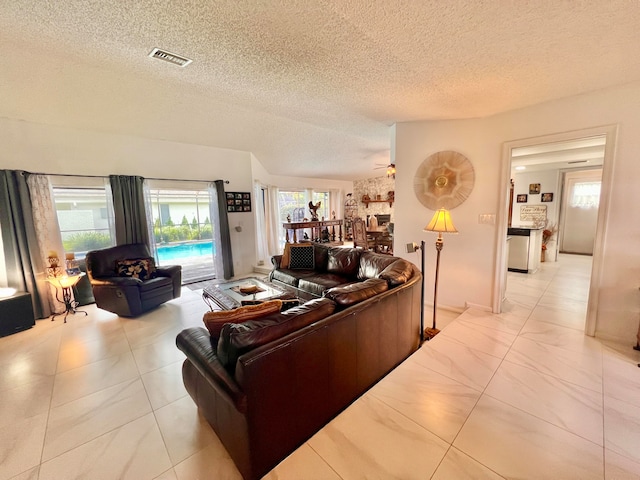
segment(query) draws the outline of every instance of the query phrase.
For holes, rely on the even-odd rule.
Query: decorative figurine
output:
[[[321,202],[320,201],[316,204],[315,205],[310,200],[309,204],[309,207],[311,215],[311,221],[319,221],[318,214],[317,216],[317,211],[320,207],[321,206]]]

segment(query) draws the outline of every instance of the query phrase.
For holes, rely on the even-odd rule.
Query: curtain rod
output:
[[[178,179],[157,178],[151,177],[143,177],[144,179],[151,180],[162,180],[175,181],[196,182],[202,183],[203,182],[211,182],[211,180],[198,180]],[[223,180],[224,184],[228,184],[231,182],[228,180]]]
[[[29,173],[43,175],[63,177],[94,178],[108,178],[108,176],[102,175],[89,175],[67,174],[55,174],[39,172],[26,172]],[[212,181],[202,180],[179,179],[161,178],[147,177],[143,177],[144,179],[151,180],[179,181],[188,182],[197,182],[201,183],[205,182],[210,182]],[[228,184],[231,182],[228,180],[223,180],[224,184]]]

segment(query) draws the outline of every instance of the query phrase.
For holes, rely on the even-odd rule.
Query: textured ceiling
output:
[[[373,167],[389,160],[389,126],[398,121],[481,117],[550,100],[640,80],[640,3],[636,0],[529,1],[419,0],[279,0],[225,1],[115,0],[109,1],[9,0],[0,2],[0,116],[43,123],[252,151],[272,174],[351,179],[380,175]],[[147,57],[154,46],[194,59],[190,66],[182,68]]]

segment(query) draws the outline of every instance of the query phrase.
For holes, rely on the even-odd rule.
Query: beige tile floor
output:
[[[444,311],[438,314],[442,332],[281,463],[266,477],[270,479],[349,479],[353,478],[444,479],[514,478],[587,479],[640,479],[640,354],[626,345],[609,344],[582,335],[590,261],[588,257],[562,256],[559,263],[545,263],[535,275],[509,274],[505,312],[497,315],[470,309],[459,316]],[[0,479],[239,479],[239,474],[214,433],[203,420],[182,385],[180,371],[183,355],[175,346],[175,335],[185,327],[199,325],[206,308],[198,292],[184,288],[182,297],[136,319],[123,319],[90,306],[83,307],[90,315],[70,317],[68,322],[40,320],[33,329],[0,339]]]

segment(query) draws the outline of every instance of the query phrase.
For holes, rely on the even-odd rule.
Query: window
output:
[[[83,259],[87,251],[95,249],[110,247],[115,245],[115,236],[112,222],[107,213],[110,209],[111,201],[104,186],[69,187],[65,186],[54,186],[53,191],[55,206],[63,244],[66,253],[74,253],[76,258]]]
[[[570,203],[571,207],[584,208],[582,209],[594,208],[598,208],[599,204],[601,186],[601,182],[597,181],[595,182],[578,182],[574,184],[570,197]]]
[[[331,219],[329,210],[330,206],[330,196],[329,192],[315,192],[314,190],[313,195],[313,201],[312,199],[314,205],[321,201],[321,207],[317,211],[318,218],[322,219],[323,217],[326,219]]]
[[[307,205],[306,196],[304,191],[288,191],[280,190],[279,193],[278,205],[280,214],[280,222],[287,222],[289,217],[291,222],[302,222],[306,215],[305,213]]]

